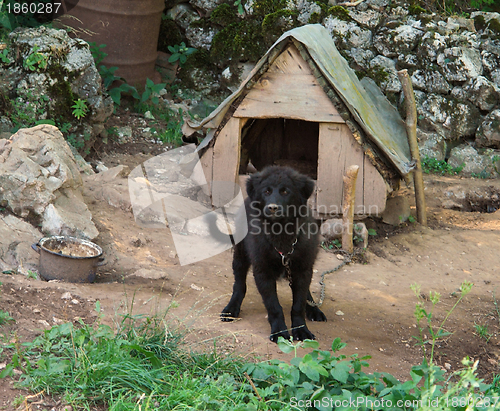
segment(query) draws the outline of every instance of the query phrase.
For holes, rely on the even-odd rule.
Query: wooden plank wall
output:
[[[223,206],[232,200],[236,194],[234,184],[239,183],[238,176],[240,157],[241,131],[242,126],[245,120],[233,117],[231,117],[225,126],[219,133],[216,139],[213,150],[213,168],[212,191],[212,204],[217,207]]]
[[[375,211],[381,213],[385,207],[386,195],[386,188],[384,180],[365,155],[345,124],[321,123],[319,129],[319,145],[317,190],[316,209],[319,214],[342,214],[343,176],[347,167],[354,165],[360,166],[356,188],[355,215],[374,214]]]

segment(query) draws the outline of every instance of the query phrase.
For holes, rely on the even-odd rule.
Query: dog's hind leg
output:
[[[226,307],[222,310],[221,317],[221,321],[231,321],[239,316],[241,305],[246,293],[246,281],[247,275],[250,265],[250,261],[242,243],[238,243],[235,247],[234,251],[233,264],[232,264],[234,276],[233,292],[230,300]]]
[[[308,304],[306,304],[306,318],[311,321],[325,322],[328,320],[327,319],[324,313],[316,306],[312,306]],[[307,301],[311,301],[313,304],[314,302],[313,298],[310,292],[310,290],[308,290],[307,299]]]

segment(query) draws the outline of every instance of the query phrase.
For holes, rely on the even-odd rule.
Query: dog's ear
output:
[[[254,200],[256,196],[256,190],[261,181],[261,173],[256,173],[251,175],[248,179],[246,183],[246,188],[247,194],[250,199]]]
[[[307,202],[307,201],[314,191],[315,185],[314,181],[308,177],[304,175],[299,175],[296,179],[297,185],[302,196],[305,202]]]

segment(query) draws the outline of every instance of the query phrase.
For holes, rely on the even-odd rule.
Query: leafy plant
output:
[[[86,101],[79,98],[73,102],[75,103],[70,107],[73,108],[72,114],[79,120],[84,117],[87,113],[88,111],[88,107]]]
[[[34,46],[33,51],[26,59],[23,63],[24,68],[30,71],[38,71],[46,69],[48,64],[48,56],[38,52],[39,48],[38,46]]]
[[[148,78],[146,81],[145,91],[143,92],[140,101],[142,103],[148,102],[146,101],[151,100],[152,103],[156,105],[159,103],[159,99],[157,95],[166,85],[166,83],[162,83],[156,84],[150,79]]]
[[[489,341],[492,336],[493,335],[489,332],[488,327],[487,325],[474,324],[474,327],[476,332],[479,337],[487,341],[486,342],[486,343]]]
[[[27,92],[22,91],[24,94],[10,101],[10,117],[15,127],[12,131],[14,132],[23,127],[29,127],[47,122],[48,120],[39,118],[44,117],[46,103],[50,101],[49,97],[45,95],[36,96],[31,90],[25,91]]]
[[[246,13],[245,12],[242,2],[242,0],[237,0],[234,2],[234,6],[237,7],[238,13],[239,14],[242,16]]]
[[[187,57],[197,51],[197,49],[189,47],[188,48],[184,42],[183,41],[180,45],[168,46],[168,50],[172,53],[168,61],[171,63],[176,63],[174,62],[179,61],[179,65],[182,67],[183,64],[187,61]]]
[[[0,61],[5,64],[10,64],[11,62],[11,61],[8,57],[8,53],[9,51],[6,47],[0,54]]]
[[[417,325],[419,330],[419,336],[414,338],[418,341],[417,345],[421,347],[425,358],[430,365],[433,362],[436,343],[438,339],[445,337],[451,334],[450,332],[444,331],[444,325],[447,320],[456,307],[465,296],[471,291],[473,284],[466,281],[460,285],[460,296],[454,305],[447,313],[445,317],[439,326],[435,328],[432,323],[434,309],[439,302],[441,297],[441,293],[430,291],[429,294],[429,299],[431,303],[431,307],[429,311],[427,310],[425,301],[420,292],[420,285],[416,284],[412,284],[411,288],[418,300],[415,308],[414,315],[417,321]],[[424,328],[425,326],[431,338],[427,340],[424,334]],[[427,351],[426,345],[429,344],[431,348],[429,354]],[[424,327],[420,324],[423,320],[426,324]]]
[[[15,320],[14,318],[10,316],[9,312],[1,310],[0,311],[0,326],[4,325],[7,323],[11,322],[15,322]]]
[[[423,172],[429,174],[429,173],[445,175],[450,175],[459,174],[462,170],[466,164],[463,164],[458,167],[453,167],[443,160],[438,160],[432,157],[424,156],[421,162]]]

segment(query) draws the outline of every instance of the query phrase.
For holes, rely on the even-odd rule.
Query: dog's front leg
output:
[[[278,299],[277,293],[276,280],[267,276],[266,273],[260,271],[254,268],[254,275],[257,288],[261,295],[268,314],[268,318],[271,328],[270,341],[277,342],[280,336],[288,340],[290,337],[285,321],[283,311]]]
[[[306,303],[309,292],[310,281],[312,274],[310,276],[306,273],[293,273],[296,275],[292,275],[292,280],[291,285],[293,297],[293,301],[291,313],[292,325],[292,335],[295,340],[315,339],[315,336],[308,329],[305,322]]]

